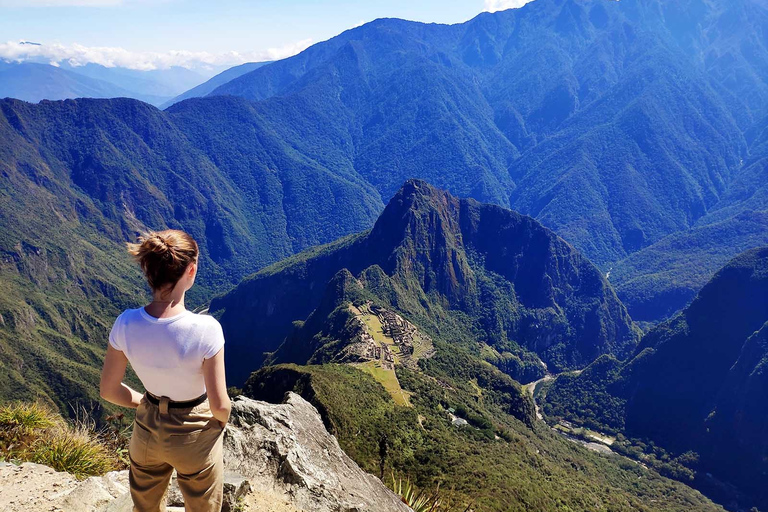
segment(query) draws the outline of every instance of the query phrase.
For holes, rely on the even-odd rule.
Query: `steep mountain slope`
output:
[[[255,62],[247,63],[232,67],[216,75],[203,83],[192,88],[164,103],[159,107],[164,109],[186,99],[205,96],[218,87],[244,74],[259,68],[271,62],[266,60],[265,62]]]
[[[210,311],[218,312],[228,340],[227,365],[234,382],[241,381],[262,362],[261,353],[275,350],[291,331],[293,321],[306,319],[313,310],[322,312],[313,324],[321,325],[325,317],[355,294],[372,298],[381,305],[395,309],[429,333],[469,347],[521,381],[531,380],[543,372],[534,354],[553,369],[582,367],[604,352],[621,356],[631,351],[638,336],[624,308],[598,270],[569,245],[531,218],[498,207],[455,198],[421,181],[411,180],[394,196],[371,230],[297,255],[247,278],[237,288],[211,301]],[[314,350],[293,348],[286,360],[303,363],[312,357]],[[297,333],[305,342],[314,335]]]
[[[765,110],[765,49],[758,36],[767,19],[765,7],[757,2],[669,2],[538,0],[520,9],[481,15],[462,25],[442,26],[382,19],[342,34],[299,55],[245,75],[215,90],[211,95],[236,94],[256,101],[280,95],[281,104],[300,102],[309,89],[316,98],[339,98],[313,105],[315,112],[299,111],[302,126],[313,119],[342,119],[358,156],[354,167],[386,197],[408,176],[421,177],[461,195],[494,202],[536,217],[603,266],[675,232],[689,228],[717,203],[747,152],[743,133]],[[494,131],[477,125],[486,135],[501,130],[510,146],[499,156],[510,161],[508,176],[497,170],[493,159],[473,171],[482,154],[492,155],[493,139],[468,145],[470,134],[452,131],[449,123],[475,120],[484,111],[494,118]],[[470,174],[437,175],[433,172],[466,156],[468,147],[479,147],[482,153],[463,165]],[[449,129],[450,142],[438,133],[433,139],[421,137],[410,113],[434,130]],[[471,103],[456,103],[447,88],[433,82],[449,76]],[[437,167],[424,160],[411,167],[412,157],[428,151],[451,159]],[[421,83],[428,99],[409,104],[413,83]],[[752,88],[748,99],[733,93],[734,75],[739,77],[737,89]],[[416,69],[435,80],[410,78]],[[513,148],[526,151],[518,158]]]
[[[431,365],[420,371],[399,368],[396,375],[410,396],[410,406],[399,405],[373,377],[348,365],[324,364],[306,366],[284,365],[265,368],[253,374],[244,388],[244,394],[273,402],[281,402],[286,391],[296,391],[318,408],[329,431],[333,433],[346,453],[365,469],[391,483],[391,477],[408,479],[427,492],[439,487],[443,506],[464,510],[469,503],[474,510],[498,511],[519,510],[547,512],[558,508],[584,512],[603,509],[621,511],[723,511],[699,493],[622,458],[601,456],[563,438],[538,423],[528,426],[509,413],[509,402],[519,397],[520,387],[486,365],[455,365],[466,370],[450,375],[450,365]],[[475,358],[457,358],[450,363],[465,363]],[[529,403],[528,415],[534,413]]]
[[[611,280],[635,320],[654,320],[666,318],[686,305],[717,270],[726,264],[733,255],[753,247],[768,245],[768,123],[768,119],[762,119],[745,133],[749,146],[749,153],[716,205],[690,229],[674,233],[616,263],[611,272]]]
[[[768,452],[765,434],[768,423],[764,369],[766,357],[765,324],[768,319],[768,248],[748,250],[721,269],[682,313],[648,333],[638,346],[635,356],[624,363],[604,358],[596,362],[577,377],[559,377],[546,395],[550,413],[622,431],[628,436],[652,440],[674,454],[692,451],[698,456],[688,458],[688,464],[703,473],[708,472],[750,494],[753,503],[762,508],[768,503],[763,480]],[[588,401],[594,406],[583,410]]]
[[[174,125],[169,115],[136,100],[121,99],[45,102],[35,105],[15,100],[0,101],[0,165],[4,185],[0,200],[0,250],[3,256],[0,271],[3,291],[0,328],[4,374],[11,384],[0,387],[2,398],[28,396],[32,392],[56,401],[66,414],[68,402],[84,398],[95,399],[102,353],[110,324],[119,310],[143,300],[144,286],[139,272],[120,245],[142,230],[181,226],[202,242],[201,277],[189,297],[190,307],[200,306],[204,298],[237,282],[242,276],[312,244],[321,243],[367,227],[380,207],[378,198],[360,186],[346,182],[315,163],[297,156],[281,141],[248,123],[247,128],[230,123],[231,130],[253,133],[254,143],[238,147],[249,155],[244,159],[230,148],[211,147],[212,157],[226,162],[218,164]],[[337,218],[338,203],[352,205],[346,218]],[[306,208],[298,207],[310,196],[316,199]]]

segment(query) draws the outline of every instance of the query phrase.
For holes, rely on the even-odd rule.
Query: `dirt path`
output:
[[[530,395],[533,400],[537,419],[543,420],[543,416],[540,411],[538,403],[536,401],[535,395],[536,389],[539,384],[553,380],[555,377],[549,374],[544,377],[534,382],[528,384],[524,386],[525,389]]]

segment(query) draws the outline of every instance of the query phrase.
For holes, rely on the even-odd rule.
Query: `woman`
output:
[[[213,316],[195,314],[185,309],[184,296],[194,283],[198,265],[198,246],[192,237],[183,231],[168,230],[147,234],[136,244],[128,244],[129,251],[140,264],[154,295],[152,302],[144,307],[123,311],[116,320],[112,328],[101,377],[100,393],[105,400],[118,405],[137,409],[129,450],[130,461],[129,480],[135,511],[146,512],[164,510],[162,501],[172,473],[176,468],[179,487],[185,499],[186,510],[197,512],[220,512],[223,490],[222,432],[228,420],[231,406],[226,391],[222,328]],[[147,392],[142,396],[122,382],[129,361]]]

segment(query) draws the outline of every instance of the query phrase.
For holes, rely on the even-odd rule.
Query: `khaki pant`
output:
[[[190,512],[221,512],[223,496],[223,431],[218,421],[213,417],[207,400],[192,408],[168,408],[168,398],[161,398],[159,406],[148,402],[145,395],[138,408],[129,447],[130,465],[129,474],[130,488],[135,512],[156,512],[165,510],[165,494],[173,469],[176,469],[178,485],[185,500],[185,511]]]

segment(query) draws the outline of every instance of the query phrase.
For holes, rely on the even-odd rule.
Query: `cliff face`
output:
[[[360,512],[369,510],[406,512],[411,510],[377,478],[363,471],[343,452],[335,438],[326,430],[316,409],[298,395],[289,392],[284,403],[275,405],[240,397],[233,402],[232,420],[225,433],[225,492],[229,501],[225,505],[224,511],[234,510],[238,503],[246,510],[278,512]],[[20,466],[9,464],[0,465],[0,509],[6,512],[27,512],[41,510],[56,510],[60,512],[130,512],[132,508],[128,487],[127,470],[79,481],[72,476],[40,465],[26,463]],[[169,510],[183,510],[183,500],[173,484],[168,498]]]
[[[419,180],[409,180],[391,200],[371,231],[299,254],[248,278],[228,294],[212,300],[210,310],[221,313],[221,319],[228,341],[228,368],[235,382],[241,382],[263,362],[262,352],[273,352],[294,329],[293,321],[306,319],[315,310],[322,309],[327,316],[335,296],[338,303],[349,298],[338,294],[339,279],[332,279],[339,271],[346,270],[345,293],[359,286],[369,298],[410,317],[420,327],[458,342],[477,343],[491,347],[495,364],[519,380],[529,381],[544,372],[539,362],[513,365],[510,361],[540,359],[555,370],[582,367],[604,352],[622,357],[631,353],[639,336],[626,311],[598,269],[563,240],[531,218],[499,207],[456,198]],[[308,357],[289,360],[304,364]],[[291,351],[305,355],[307,350]]]

